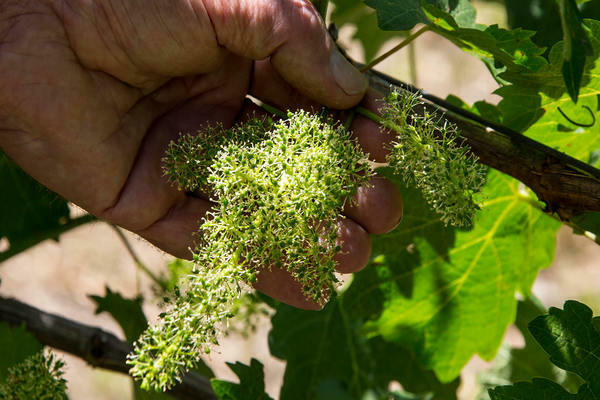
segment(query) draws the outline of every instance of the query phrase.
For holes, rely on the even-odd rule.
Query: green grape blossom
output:
[[[344,127],[303,111],[289,113],[287,119],[275,123],[268,119],[255,119],[248,123],[226,130],[218,126],[196,136],[186,136],[170,146],[165,161],[165,171],[181,188],[191,191],[201,188],[208,191],[216,204],[200,227],[195,255],[195,269],[178,295],[170,312],[164,314],[161,323],[147,330],[138,341],[130,358],[133,376],[141,379],[143,388],[166,389],[171,387],[184,371],[193,368],[200,352],[209,352],[212,345],[217,344],[219,330],[232,316],[236,301],[250,284],[256,281],[257,272],[263,268],[284,268],[300,283],[306,297],[322,305],[336,286],[334,255],[341,249],[337,240],[337,221],[342,218],[341,209],[360,185],[367,183],[372,173],[365,155]]]
[[[473,197],[486,182],[486,168],[477,162],[477,157],[470,153],[468,147],[459,142],[459,135],[456,126],[438,116],[429,114],[425,110],[421,116],[413,111],[421,102],[419,95],[402,90],[392,90],[386,98],[382,110],[382,124],[394,132],[395,137],[391,144],[388,162],[394,173],[402,177],[406,184],[414,186],[422,192],[424,198],[436,212],[440,214],[440,218],[444,223],[459,227],[469,228],[473,225],[475,214],[479,208]]]

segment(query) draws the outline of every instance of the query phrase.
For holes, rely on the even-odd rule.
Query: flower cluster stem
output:
[[[121,240],[137,266],[142,271],[156,284],[160,287],[163,292],[167,292],[168,289],[165,282],[159,279],[141,260],[137,255],[133,249],[129,241],[120,228],[113,224],[109,224],[114,230],[117,234]]]
[[[383,118],[378,115],[375,113],[363,107],[359,106],[354,109],[356,113],[363,116],[368,118],[374,122],[380,124],[383,122]]]
[[[264,102],[260,101],[258,105],[266,111],[272,114],[283,118],[287,118],[287,113],[279,109]]]

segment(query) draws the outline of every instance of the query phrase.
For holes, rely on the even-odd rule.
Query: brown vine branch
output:
[[[436,96],[426,93],[422,93],[425,108],[430,112],[444,112],[447,119],[455,123],[461,131],[462,136],[470,147],[473,153],[479,157],[480,162],[518,179],[534,191],[540,200],[546,204],[545,212],[556,213],[562,220],[567,220],[571,217],[586,212],[600,212],[600,170],[540,143],[504,126],[487,121],[477,115],[455,106]],[[370,86],[385,94],[394,86],[415,92],[419,90],[412,86],[376,71],[369,71]]]
[[[129,368],[126,363],[127,354],[132,350],[131,345],[119,339],[114,335],[96,327],[86,325],[52,314],[40,310],[14,299],[0,297],[0,321],[19,326],[23,324],[42,344],[61,350],[79,357],[87,361],[90,365],[122,373],[128,373]],[[170,390],[168,394],[178,399],[189,400],[216,400],[216,397],[207,378],[196,373],[192,372],[185,375],[182,382]]]

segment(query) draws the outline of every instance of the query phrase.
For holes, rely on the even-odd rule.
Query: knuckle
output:
[[[209,7],[209,13],[220,44],[236,54],[241,54],[253,59],[263,59],[268,57],[289,40],[298,37],[308,40],[322,35],[325,26],[309,1],[305,0],[285,0],[281,1],[263,0],[245,0],[233,2],[220,1],[218,6]]]
[[[220,9],[215,12],[211,16],[220,44],[237,54],[243,54],[251,58],[260,59],[267,57],[278,46],[281,39],[281,35],[277,28],[281,21],[281,14],[279,2],[261,0],[252,2],[248,1],[226,2],[221,2]]]

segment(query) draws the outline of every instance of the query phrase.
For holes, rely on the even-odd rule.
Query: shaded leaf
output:
[[[557,5],[546,0],[505,0],[505,4],[508,24],[511,29],[520,28],[536,32],[532,37],[532,41],[540,46],[549,48],[562,39],[562,32],[557,27],[561,24]]]
[[[541,55],[545,50],[537,46],[531,41],[531,37],[535,32],[516,29],[511,31],[500,28],[495,24],[487,27],[475,24],[475,10],[468,0],[449,1],[445,0],[420,2],[416,0],[411,2],[384,0],[368,0],[366,4],[376,9],[380,28],[387,30],[406,30],[411,28],[417,23],[428,23],[433,31],[451,41],[465,51],[472,53],[484,62],[496,79],[501,80],[499,74],[504,71],[535,71],[545,65],[546,61]]]
[[[466,28],[453,24],[440,24],[434,28],[435,32],[443,36],[465,51],[471,53],[483,61],[496,79],[502,81],[500,73],[507,71],[513,71],[517,73],[521,71],[536,71],[548,63],[541,55],[545,50],[532,43],[531,38],[534,32],[520,29],[508,30],[501,28],[496,25],[486,26],[478,26],[471,28]],[[430,9],[448,19],[448,15],[439,13],[435,8]]]
[[[376,10],[377,18],[379,27],[383,30],[404,31],[411,30],[417,23],[430,23],[422,9],[421,0],[408,0],[399,2],[392,0],[365,0],[366,5]]]
[[[269,347],[273,355],[287,362],[280,399],[308,398],[327,399],[334,395],[338,398],[359,399],[370,391],[380,395],[386,394],[389,383],[395,380],[400,382],[407,391],[423,394],[433,391],[438,399],[454,399],[458,381],[448,385],[441,384],[430,371],[426,371],[415,362],[414,355],[396,344],[386,342],[379,337],[367,339],[360,331],[363,322],[369,316],[377,313],[382,306],[381,298],[375,295],[366,299],[357,297],[361,290],[377,280],[378,270],[366,269],[356,275],[349,290],[328,303],[320,312],[302,310],[283,304],[276,305],[277,312],[272,319],[272,330],[269,335]]]
[[[522,348],[511,348],[507,346],[503,346],[494,360],[494,365],[492,369],[481,374],[479,378],[483,391],[479,396],[479,400],[489,399],[488,389],[500,385],[508,385],[514,382],[527,380],[534,376],[550,380],[570,390],[576,391],[582,382],[576,375],[557,368],[548,358],[547,355],[528,330],[528,324],[536,317],[545,313],[545,307],[535,298],[530,297],[518,302],[517,313],[515,324],[523,336],[525,344]]]
[[[392,30],[399,31],[412,29],[417,23],[431,24],[443,26],[446,24],[456,26],[460,25],[466,27],[474,26],[475,22],[475,10],[468,0],[427,0],[423,2],[419,0],[393,1],[395,0],[366,0],[365,4],[376,10],[379,27],[384,30]],[[427,6],[427,12],[423,9]],[[433,11],[434,15],[428,14]]]
[[[377,53],[387,41],[400,37],[405,36],[405,32],[395,32],[383,31],[378,27],[375,12],[364,6],[363,0],[334,0],[335,8],[331,15],[331,19],[339,28],[348,24],[356,25],[356,29],[352,35],[353,39],[358,40],[364,51],[364,57],[367,62],[375,58]]]
[[[197,366],[192,370],[195,372],[207,378],[214,378],[214,373],[210,367],[202,360],[200,360]]]
[[[574,0],[559,0],[559,7],[563,32],[563,60],[562,71],[564,80],[568,93],[573,101],[577,102],[578,95],[583,73],[586,56],[590,56],[593,52],[591,44],[583,25],[583,19]]]
[[[173,399],[173,397],[161,392],[148,391],[141,389],[137,383],[133,381],[134,397],[135,400],[166,400]]]
[[[597,317],[592,320],[592,310],[584,304],[571,300],[564,303],[563,310],[551,307],[546,315],[540,316],[530,322],[529,329],[534,338],[550,356],[550,360],[556,365],[561,368],[579,375],[586,382],[579,387],[576,394],[572,394],[556,383],[545,379],[535,379],[531,382],[520,382],[510,386],[500,386],[489,391],[492,400],[512,399],[517,400],[540,399],[556,399],[589,400],[598,398],[600,393],[600,335],[596,329]]]
[[[600,335],[592,324],[592,310],[584,304],[574,301],[566,301],[562,309],[551,307],[547,315],[538,317],[529,324],[529,329],[535,338],[549,355],[552,362],[562,369],[576,373],[585,380],[593,384],[600,384]]]
[[[315,8],[324,20],[325,16],[326,18],[328,8],[329,0],[311,0]]]
[[[545,0],[505,0],[508,24],[512,29],[516,28],[520,28],[536,32],[532,39],[537,45],[548,48],[548,50],[555,44],[562,39],[562,31],[556,28],[561,24],[558,4]],[[587,2],[577,0],[579,11],[584,18],[600,19],[600,2]]]
[[[235,383],[221,380],[215,378],[211,379],[211,385],[219,400],[267,400],[272,399],[265,392],[263,366],[261,362],[253,358],[249,366],[239,362],[234,363],[227,363],[228,367],[239,377],[239,383]]]
[[[19,248],[37,236],[43,236],[43,232],[51,231],[63,225],[69,221],[69,211],[67,202],[41,185],[21,169],[0,150],[0,183],[2,187],[0,194],[0,238],[4,237],[8,239],[11,248]]]
[[[600,212],[589,212],[572,217],[570,221],[580,229],[574,229],[574,233],[579,234],[584,234],[585,231],[593,233],[596,237],[596,241],[600,240]]]
[[[455,106],[459,107],[472,112],[482,117],[488,121],[500,124],[502,116],[497,106],[491,104],[484,101],[478,101],[474,103],[471,107],[459,98],[453,95],[449,95],[445,100],[451,104]]]
[[[0,322],[0,382],[2,382],[7,378],[8,369],[24,361],[29,357],[41,352],[43,347],[32,334],[27,331],[24,326],[16,327],[11,326],[4,322]]]
[[[143,299],[140,296],[133,299],[126,299],[122,297],[120,293],[114,292],[107,286],[105,296],[90,295],[89,298],[93,300],[97,306],[95,311],[96,315],[102,312],[107,312],[112,316],[122,329],[128,342],[133,343],[141,334],[146,328],[148,324],[145,316],[141,307]]]
[[[549,380],[541,378],[535,378],[530,382],[519,382],[511,386],[501,386],[489,391],[491,400],[538,400],[542,399],[547,400],[576,400],[578,397],[566,391],[558,384]]]

